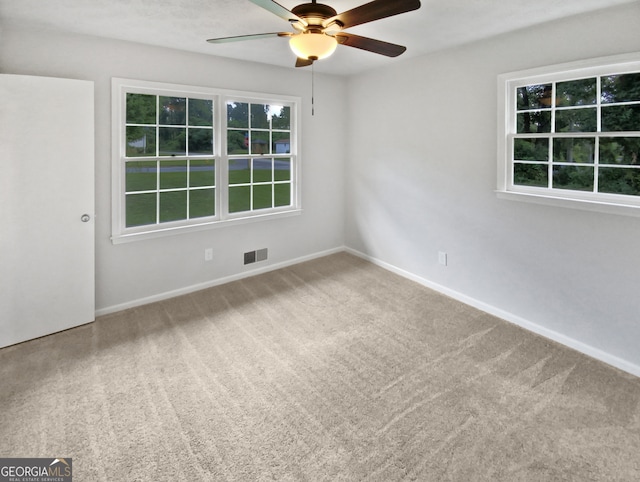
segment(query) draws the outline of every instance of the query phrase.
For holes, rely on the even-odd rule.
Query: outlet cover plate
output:
[[[442,251],[441,250],[438,254],[438,258],[439,264],[444,265],[442,266],[447,266],[447,253]]]

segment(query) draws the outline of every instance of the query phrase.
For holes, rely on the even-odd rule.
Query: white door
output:
[[[94,119],[93,82],[75,80],[17,75],[0,75],[0,348],[93,321],[95,317],[94,206]]]

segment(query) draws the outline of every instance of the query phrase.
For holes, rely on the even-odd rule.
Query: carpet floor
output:
[[[191,294],[105,316],[91,324],[0,350],[0,457],[72,457],[75,481],[392,481],[409,480],[432,481],[627,481],[640,480],[640,379],[432,291],[349,254],[340,253]]]

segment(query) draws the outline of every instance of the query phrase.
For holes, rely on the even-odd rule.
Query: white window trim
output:
[[[510,141],[515,127],[515,96],[516,88],[521,86],[605,75],[609,72],[619,74],[640,71],[640,52],[579,61],[502,74],[498,76],[498,86],[497,165],[497,185],[496,194],[498,198],[561,207],[579,209],[612,214],[640,216],[640,196],[631,196],[615,194],[594,193],[526,186],[517,186],[513,184],[511,162],[512,154]]]
[[[299,97],[174,84],[118,78],[112,78],[112,231],[111,240],[115,244],[174,235],[178,234],[298,215],[302,213],[300,186],[301,179],[300,144],[301,133],[300,124],[300,109],[301,101]],[[216,214],[199,222],[195,220],[170,222],[129,228],[125,227],[124,169],[122,164],[125,134],[126,92],[175,95],[196,96],[214,99],[214,158],[216,162]],[[226,199],[227,177],[226,101],[239,99],[250,102],[276,103],[281,102],[291,107],[291,126],[292,134],[290,152],[291,163],[292,201],[291,206],[236,213],[227,213]]]

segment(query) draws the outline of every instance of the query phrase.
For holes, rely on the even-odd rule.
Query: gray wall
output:
[[[96,306],[99,314],[189,290],[232,277],[241,276],[252,270],[274,266],[341,248],[343,244],[344,201],[343,176],[345,152],[345,120],[341,113],[346,101],[346,81],[342,78],[316,74],[315,116],[311,116],[311,75],[309,70],[286,69],[97,38],[55,34],[34,29],[17,29],[4,25],[0,46],[0,69],[6,73],[85,79],[95,81],[96,142]],[[302,215],[266,222],[258,222],[124,244],[114,245],[110,242],[111,216],[111,77],[118,77],[290,95],[302,97]],[[269,248],[269,261],[244,267],[242,252],[262,248]],[[204,262],[204,248],[214,248],[214,260]]]
[[[496,199],[497,77],[501,73],[594,57],[640,51],[640,2],[541,26],[397,64],[389,68],[350,78],[348,95],[350,123],[346,193],[346,246],[438,289],[640,375],[640,248],[640,217],[626,217]],[[447,252],[448,266],[438,264],[438,251]]]

